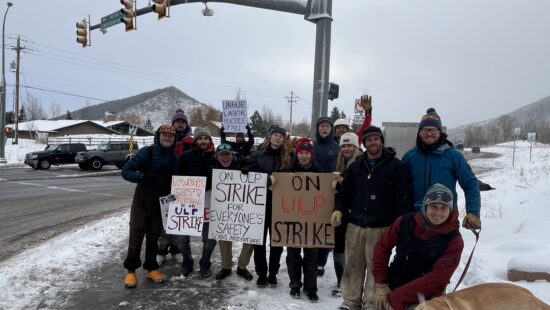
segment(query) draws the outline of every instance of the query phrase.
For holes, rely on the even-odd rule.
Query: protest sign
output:
[[[272,246],[282,246],[312,248],[334,248],[334,228],[330,223],[330,219],[334,206],[334,191],[330,185],[337,175],[330,173],[272,173],[276,181],[273,187],[272,220]]]
[[[159,197],[159,199],[160,207],[164,230],[166,230],[167,219],[168,215],[170,201],[172,201],[171,197],[173,197],[170,195],[165,196]]]
[[[212,175],[211,207],[210,212],[209,238],[217,240],[236,241],[259,245],[263,244],[263,236],[265,221],[265,213],[267,182],[267,174],[251,172],[246,175],[237,170],[224,170],[214,169]]]
[[[225,132],[235,132],[233,133],[242,132],[246,132],[246,126],[248,123],[247,108],[247,104],[246,100],[222,100],[223,110],[223,124]]]
[[[166,233],[170,234],[196,236],[201,236],[203,226],[205,219],[205,199],[206,177],[177,176],[173,176],[172,181],[171,194],[175,196],[175,201],[170,202],[168,213],[166,229]]]

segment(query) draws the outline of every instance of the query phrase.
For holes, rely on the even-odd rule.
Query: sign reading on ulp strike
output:
[[[224,170],[214,169],[212,176],[211,204],[210,213],[209,238],[218,240],[235,241],[259,245],[263,244],[263,236],[265,216],[267,174],[251,172],[246,175],[237,170]]]
[[[201,236],[203,226],[205,219],[205,199],[206,177],[173,176],[172,181],[171,192],[177,200],[170,202],[165,233],[170,234],[194,236]]]

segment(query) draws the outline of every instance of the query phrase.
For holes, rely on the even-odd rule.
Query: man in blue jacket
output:
[[[430,108],[422,118],[420,123],[415,147],[410,150],[403,156],[402,161],[409,166],[412,175],[415,206],[417,210],[421,209],[423,198],[428,188],[435,183],[441,183],[453,192],[454,204],[457,208],[457,200],[456,185],[457,181],[465,193],[466,207],[466,215],[463,221],[463,227],[470,229],[481,229],[480,212],[480,193],[477,179],[469,167],[462,153],[453,147],[452,143],[448,141],[446,133],[442,132],[442,122],[434,108]]]

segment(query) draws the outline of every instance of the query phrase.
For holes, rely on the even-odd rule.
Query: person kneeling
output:
[[[448,188],[440,184],[434,184],[428,190],[424,198],[422,207],[420,212],[408,213],[398,218],[382,235],[375,247],[373,261],[373,273],[376,285],[374,301],[378,309],[388,309],[401,310],[420,303],[420,296],[427,300],[442,295],[452,275],[459,264],[464,244],[459,231],[458,211],[453,204],[453,194]],[[393,247],[396,247],[396,254],[392,262],[388,264]]]

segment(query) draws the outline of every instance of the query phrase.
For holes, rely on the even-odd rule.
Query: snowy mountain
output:
[[[143,126],[149,117],[154,129],[162,124],[169,123],[177,108],[182,108],[188,116],[190,111],[195,107],[206,106],[177,88],[171,86],[147,92],[126,98],[105,102],[101,104],[94,105],[70,112],[73,119],[82,119],[99,120],[103,118],[106,111],[115,114],[116,119],[121,119],[130,120],[134,123]],[[56,118],[63,119],[66,115]]]

